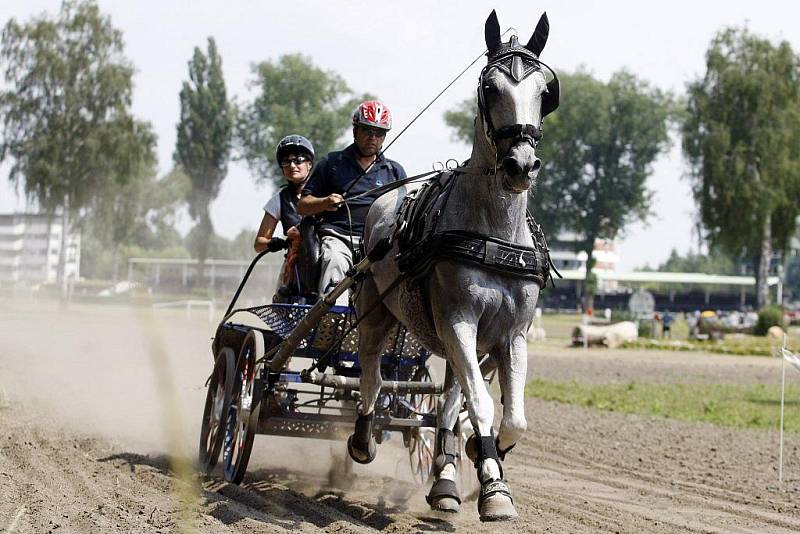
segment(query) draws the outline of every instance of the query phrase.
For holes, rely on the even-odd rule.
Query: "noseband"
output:
[[[511,147],[525,141],[535,148],[542,137],[542,122],[545,116],[552,112],[558,107],[560,95],[560,84],[556,73],[527,48],[519,46],[516,36],[512,36],[509,43],[505,43],[491,56],[479,75],[478,102],[479,111],[483,119],[485,134],[495,151],[497,142],[506,139],[512,139]],[[484,78],[491,68],[497,68],[519,82],[535,72],[541,72],[544,68],[551,73],[553,78],[550,82],[546,82],[546,88],[541,100],[540,115],[540,121],[538,125],[528,124],[516,124],[495,128],[488,110],[484,92]]]

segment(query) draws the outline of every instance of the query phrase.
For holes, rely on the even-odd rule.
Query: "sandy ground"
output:
[[[220,477],[176,476],[170,457],[194,455],[203,396],[203,383],[212,363],[208,345],[214,327],[199,317],[189,320],[180,312],[158,312],[156,337],[147,332],[148,316],[125,308],[74,306],[67,312],[19,301],[0,301],[0,531],[21,532],[344,532],[493,532],[511,529],[524,532],[800,532],[800,436],[788,435],[783,484],[777,484],[777,432],[738,431],[697,424],[618,414],[531,400],[527,404],[529,431],[504,464],[521,518],[511,525],[480,524],[474,500],[467,500],[459,516],[432,514],[424,502],[425,489],[411,482],[405,452],[394,439],[380,446],[378,461],[368,467],[357,466],[351,479],[330,476],[344,455],[344,444],[257,436],[249,473],[240,488],[224,483]],[[531,347],[529,375],[558,380],[696,382],[775,382],[781,377],[779,360],[682,353],[568,349],[553,341]],[[162,354],[147,349],[160,335],[169,349]]]

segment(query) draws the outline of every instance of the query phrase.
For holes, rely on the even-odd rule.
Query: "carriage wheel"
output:
[[[205,473],[209,473],[217,463],[224,439],[224,421],[230,407],[233,386],[236,357],[232,349],[224,346],[217,355],[212,373],[208,383],[208,387],[201,426],[198,461],[201,468]]]
[[[408,449],[411,472],[414,479],[421,484],[425,484],[428,480],[432,470],[434,455],[436,427],[415,427],[410,430]],[[416,414],[436,414],[437,404],[437,397],[432,394],[411,394],[409,401]],[[433,382],[430,372],[426,365],[416,370],[411,380],[418,382]],[[419,415],[415,418],[422,419]]]
[[[223,452],[224,480],[238,484],[242,481],[247,468],[258,423],[261,405],[261,393],[255,390],[255,380],[259,375],[263,364],[255,362],[264,356],[264,340],[260,331],[251,330],[245,338],[236,366],[232,399],[227,418]]]

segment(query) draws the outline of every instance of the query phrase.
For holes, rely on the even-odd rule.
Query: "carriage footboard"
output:
[[[381,388],[381,392],[388,392],[400,394],[441,394],[443,391],[443,384],[439,382],[427,382],[383,380]],[[360,386],[360,379],[353,377],[348,377],[311,371],[303,374],[303,382],[347,391],[358,390]]]
[[[292,413],[281,416],[271,416],[260,420],[257,433],[262,434],[332,440],[344,440],[353,433],[354,416],[299,413]],[[375,416],[375,431],[401,432],[424,427],[435,428],[436,420],[434,413],[412,419],[396,418],[383,415]]]

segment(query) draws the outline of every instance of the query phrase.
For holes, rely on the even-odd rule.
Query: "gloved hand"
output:
[[[267,245],[267,251],[271,252],[275,252],[284,249],[288,248],[289,244],[286,240],[278,237],[272,237]]]

